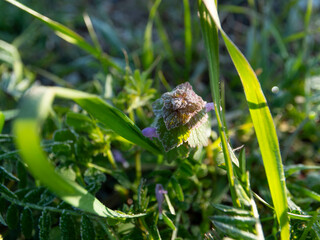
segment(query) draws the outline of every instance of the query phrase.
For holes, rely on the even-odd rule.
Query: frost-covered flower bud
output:
[[[167,194],[167,191],[162,188],[164,187],[160,184],[156,184],[156,188],[155,191],[156,197],[158,204],[159,214],[159,218],[162,219],[162,205],[164,198],[164,194]]]
[[[153,104],[153,110],[156,117],[153,125],[156,129],[156,133],[166,152],[183,145],[188,152],[190,148],[207,145],[208,138],[210,134],[210,127],[208,123],[208,118],[207,111],[212,106],[207,104],[204,100],[193,91],[192,86],[187,82],[177,86],[173,91],[165,93],[157,100]]]

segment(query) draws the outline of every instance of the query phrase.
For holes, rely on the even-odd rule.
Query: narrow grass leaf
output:
[[[156,15],[158,6],[160,5],[161,1],[162,0],[156,0],[153,5],[150,11],[148,22],[146,27],[144,36],[143,53],[143,63],[146,70],[152,63],[154,59],[153,47],[152,36],[153,25],[154,19]]]
[[[311,190],[304,187],[300,186],[296,184],[290,184],[289,186],[288,184],[289,188],[295,189],[298,193],[311,198],[315,200],[320,202],[320,194],[317,193]]]
[[[185,60],[186,68],[186,72],[188,75],[190,70],[192,58],[192,37],[191,20],[190,7],[189,0],[183,0],[184,10],[184,24],[185,42]]]
[[[212,97],[214,101],[214,108],[219,128],[219,133],[221,140],[223,153],[225,160],[226,167],[232,200],[234,206],[240,207],[241,203],[237,197],[235,186],[231,154],[228,148],[227,138],[225,130],[227,128],[223,124],[221,110],[220,90],[219,77],[219,51],[218,30],[208,12],[205,6],[201,0],[198,0],[198,4],[200,17],[200,21],[207,53],[209,65],[210,87],[211,87]]]
[[[244,56],[226,34],[221,27],[216,6],[214,1],[207,0],[203,0],[215,23],[221,33],[230,56],[237,70],[241,80],[249,107],[250,113],[257,137],[265,168],[268,182],[270,190],[278,221],[280,223],[282,239],[289,239],[290,234],[289,219],[287,213],[288,209],[285,180],[279,146],[275,128],[271,114],[259,82],[252,68]]]
[[[302,164],[298,164],[296,165],[292,165],[284,166],[284,168],[286,176],[287,177],[299,171],[306,170],[320,170],[320,166],[311,166]]]
[[[0,110],[0,132],[1,134],[5,121],[5,116]]]
[[[54,87],[50,88],[42,87],[37,87],[33,89],[23,98],[21,108],[25,111],[21,111],[19,117],[14,123],[14,131],[16,138],[16,143],[23,160],[28,166],[29,171],[38,179],[52,191],[64,200],[72,205],[90,213],[105,217],[120,218],[127,218],[141,216],[145,214],[135,215],[130,215],[126,214],[106,208],[102,203],[78,184],[58,174],[48,160],[40,145],[41,138],[39,134],[42,124],[48,115],[55,97],[71,99],[78,103],[84,109],[107,127],[128,140],[141,146],[156,154],[160,153],[154,144],[148,139],[144,137],[140,131],[125,114],[106,103],[102,99],[97,96],[74,90]]]

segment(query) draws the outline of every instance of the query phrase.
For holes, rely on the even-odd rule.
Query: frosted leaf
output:
[[[191,85],[187,82],[177,86],[173,91],[165,93],[161,96],[161,98],[154,102],[153,107],[154,114],[158,117],[163,117],[166,127],[169,130],[178,127],[179,125],[183,125],[189,122],[192,117],[199,112],[205,107],[206,102],[202,100],[202,98],[196,94],[193,90]]]
[[[194,148],[198,146],[207,146],[208,144],[208,139],[210,136],[211,131],[209,121],[207,121],[200,125],[199,127],[195,128],[191,131],[188,139],[188,143],[190,147]]]
[[[162,109],[163,105],[163,101],[160,97],[160,99],[157,99],[152,105],[153,111],[156,117],[162,117]]]
[[[187,126],[183,125],[179,127],[169,130],[167,130],[164,122],[163,118],[162,118],[157,121],[157,133],[159,137],[159,139],[163,146],[166,152],[174,148],[178,147],[188,140],[190,132],[190,130],[188,130]]]
[[[185,83],[177,86],[173,91],[165,93],[161,96],[161,98],[155,101],[152,106],[156,118],[152,126],[156,128],[156,134],[158,137],[166,152],[168,152],[181,146],[185,146],[184,156],[188,156],[188,153],[194,148],[198,146],[204,146],[208,144],[208,138],[210,135],[210,127],[208,119],[207,108],[206,102],[202,100],[202,98],[195,93],[189,83]]]
[[[193,148],[197,146],[206,146],[208,143],[208,138],[210,135],[210,127],[208,119],[208,115],[205,112],[205,110],[202,110],[190,120],[187,124],[178,126],[178,127],[168,130],[165,125],[163,118],[159,119],[156,124],[157,128],[157,134],[166,152],[180,146],[184,143],[188,143],[189,146]]]

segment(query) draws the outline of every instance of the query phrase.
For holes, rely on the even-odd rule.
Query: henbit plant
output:
[[[209,61],[210,82],[219,129],[220,138],[210,144],[214,137],[210,136],[208,148],[201,149],[201,145],[206,145],[208,136],[205,127],[207,122],[207,104],[196,96],[188,82],[179,86],[171,92],[163,94],[162,98],[153,104],[156,131],[140,131],[135,122],[140,121],[148,125],[141,107],[150,105],[150,100],[154,98],[155,91],[146,89],[153,81],[147,77],[151,70],[142,73],[121,68],[103,53],[97,42],[88,15],[84,16],[94,47],[73,31],[54,21],[13,0],[6,0],[46,23],[64,39],[85,50],[97,58],[104,67],[116,69],[120,74],[124,74],[125,89],[115,103],[121,105],[125,103],[130,118],[98,96],[70,89],[54,87],[33,87],[23,96],[20,114],[14,124],[15,137],[4,134],[0,135],[2,145],[0,159],[6,168],[0,167],[1,179],[0,190],[1,194],[0,224],[9,226],[13,239],[19,235],[18,227],[26,238],[37,235],[41,239],[60,237],[68,239],[90,239],[95,237],[117,239],[173,239],[177,237],[190,239],[201,238],[201,233],[207,232],[206,239],[221,239],[226,236],[242,239],[264,239],[264,233],[274,238],[279,237],[276,232],[281,230],[281,239],[289,239],[289,228],[288,214],[292,220],[291,237],[300,237],[304,240],[308,235],[320,239],[320,229],[317,211],[303,210],[287,197],[277,137],[270,112],[258,81],[250,65],[221,28],[214,1],[198,1],[200,20]],[[220,31],[241,79],[264,162],[274,208],[251,189],[250,183],[254,182],[254,171],[248,172],[244,147],[237,158],[229,143],[224,105],[220,98],[219,75],[218,31]],[[107,182],[104,173],[116,180],[115,189],[129,200],[120,211],[109,209],[95,197],[102,184]],[[214,172],[220,170],[203,164],[204,156],[221,150],[218,145],[221,139],[223,155],[219,167],[227,172],[233,207],[220,204],[222,196],[226,196],[226,188],[222,178]],[[135,170],[135,181],[126,175],[126,171],[119,169],[116,162],[124,160],[115,151],[111,151],[111,145],[124,148],[134,158]],[[190,65],[190,25],[188,1],[184,1],[185,9],[186,66]],[[288,185],[292,192],[299,191],[313,201],[319,201],[318,193],[294,183]],[[149,175],[142,175],[141,159],[150,159],[159,164],[153,165]],[[76,113],[69,109],[52,103],[55,98],[70,99],[77,103],[71,107]],[[317,166],[292,166],[284,169],[287,177],[298,171],[309,169],[318,169]],[[254,198],[266,205],[271,215],[260,218]],[[150,26],[144,34],[148,37],[146,54],[153,58]],[[193,217],[193,211],[201,212],[203,219],[200,227],[190,223]],[[156,1],[148,21],[156,21],[157,27],[161,30],[156,11],[160,1]],[[192,132],[200,129],[204,139],[199,142],[191,138]],[[199,103],[184,112],[185,104],[194,99]],[[278,218],[280,228],[276,224],[272,227],[262,223]],[[36,184],[31,183],[25,167],[36,177]],[[173,135],[165,133],[179,129],[172,142],[166,141]],[[169,159],[178,158],[169,165],[164,164],[162,155]],[[160,140],[151,141],[142,135],[159,136]],[[40,187],[38,180],[63,200],[58,199],[44,187]],[[3,120],[9,116],[5,111],[0,117],[0,131]],[[208,218],[216,227],[209,233]],[[186,158],[192,148],[198,144],[199,148]],[[180,118],[170,118],[177,115],[175,110],[181,111]],[[222,214],[212,215],[212,207]],[[12,149],[13,138],[19,150]],[[18,189],[14,191],[11,183],[17,183]],[[145,63],[149,67],[153,60],[147,59]],[[188,122],[195,120],[194,128]],[[129,190],[135,195],[130,199]],[[209,171],[213,174],[205,179]],[[273,210],[278,217],[272,217]],[[161,151],[162,146],[169,152]],[[144,153],[140,147],[150,152]],[[108,200],[120,199],[116,196]],[[5,211],[7,218],[1,217]],[[288,212],[288,203],[292,214]],[[306,221],[306,227],[300,227]],[[200,113],[200,118],[193,119]],[[181,146],[186,148],[181,152]]]

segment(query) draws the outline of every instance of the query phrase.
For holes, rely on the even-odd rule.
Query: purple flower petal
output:
[[[214,110],[214,103],[212,102],[208,103],[207,102],[205,106],[206,108],[206,112],[208,112],[212,110]]]
[[[116,162],[118,162],[122,163],[122,164],[124,168],[128,168],[129,166],[129,164],[123,156],[121,152],[120,151],[115,149],[116,150],[112,150],[112,153],[114,158]]]
[[[158,138],[158,135],[156,131],[156,128],[152,127],[148,127],[144,129],[143,128],[142,133],[144,136],[149,138],[152,139],[153,137]]]
[[[164,198],[164,194],[167,194],[167,191],[162,188],[164,187],[160,184],[156,184],[155,195],[156,193],[156,198],[158,203],[159,213],[159,218],[162,219],[162,205]]]

